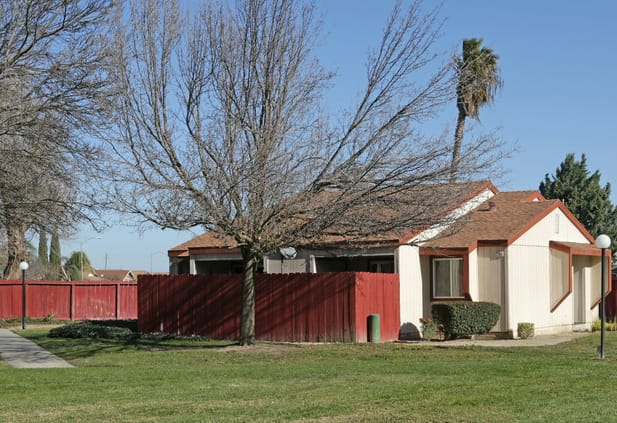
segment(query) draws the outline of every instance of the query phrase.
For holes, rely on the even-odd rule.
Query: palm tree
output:
[[[479,108],[491,102],[494,98],[496,92],[502,85],[498,63],[498,57],[490,48],[482,47],[482,39],[471,38],[463,41],[463,52],[462,57],[455,57],[454,61],[458,71],[457,100],[458,115],[450,174],[450,182],[456,181],[461,147],[464,131],[465,119],[468,117],[479,120]]]

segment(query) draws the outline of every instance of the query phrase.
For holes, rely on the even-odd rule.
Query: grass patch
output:
[[[53,320],[53,314],[43,318],[36,318],[26,317],[25,320],[26,325],[47,326],[55,326],[67,323],[70,323],[66,321]],[[11,318],[9,319],[0,319],[0,328],[12,328],[21,327],[22,322],[22,318]]]
[[[261,343],[251,348],[240,348],[233,344],[209,341],[169,340],[68,339],[47,337],[47,329],[26,330],[24,335],[76,365],[76,369],[44,369],[20,370],[0,367],[2,406],[0,410],[0,421],[327,421],[343,422],[406,421],[422,422],[439,421],[473,422],[554,421],[566,422],[613,419],[614,412],[609,406],[614,396],[611,389],[617,373],[617,333],[607,334],[607,359],[598,361],[596,347],[599,343],[599,333],[556,346],[531,348],[445,348],[438,343],[414,344],[285,344]]]

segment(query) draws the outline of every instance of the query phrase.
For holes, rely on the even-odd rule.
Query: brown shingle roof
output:
[[[485,191],[489,190],[495,193],[499,191],[490,181],[460,182],[452,185],[436,185],[428,188],[424,186],[418,194],[428,198],[418,202],[431,203],[431,198],[439,195],[443,196],[443,192],[451,193],[448,197],[448,202],[440,211],[444,216]],[[237,247],[237,243],[232,237],[221,234],[215,231],[209,231],[168,250],[168,255],[176,257],[187,257],[190,249],[194,250],[201,249],[228,249]],[[390,231],[364,238],[360,241],[354,241],[358,244],[368,243],[373,244],[406,242],[426,228],[411,228],[406,231]],[[338,245],[347,243],[346,237],[337,235],[325,235],[319,239],[318,244],[323,245],[338,244]]]
[[[495,196],[478,207],[448,233],[424,244],[423,247],[442,248],[469,248],[479,241],[487,241],[512,243],[541,219],[553,210],[559,207],[592,243],[593,238],[559,200],[545,200],[539,192],[535,191],[498,192]]]
[[[184,256],[188,255],[188,250],[191,248],[233,248],[237,246],[237,242],[232,237],[220,234],[214,231],[208,231],[177,246],[170,249],[168,253],[171,256]]]

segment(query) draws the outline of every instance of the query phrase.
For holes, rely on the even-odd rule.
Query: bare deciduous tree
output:
[[[82,172],[75,169],[76,165],[87,163],[93,151],[81,136],[95,123],[105,108],[101,105],[107,94],[106,66],[108,54],[104,44],[109,22],[108,16],[112,6],[111,0],[13,0],[0,2],[0,89],[3,94],[0,101],[0,226],[6,230],[8,243],[8,261],[4,276],[10,278],[18,276],[18,262],[27,259],[24,234],[34,224],[49,228],[75,224],[84,214],[85,203],[80,203],[77,193]]]
[[[418,203],[418,198],[449,177],[451,144],[442,139],[424,139],[418,130],[420,123],[453,97],[453,78],[430,51],[438,28],[436,12],[422,13],[418,1],[403,9],[400,4],[392,11],[379,44],[370,54],[366,68],[366,83],[353,110],[335,114],[323,107],[324,92],[333,75],[324,70],[312,53],[318,29],[312,4],[286,0],[246,0],[229,7],[226,2],[210,2],[187,20],[174,3],[162,1],[134,2],[128,14],[118,13],[118,30],[116,34],[116,88],[120,94],[114,109],[117,135],[107,140],[117,207],[162,227],[183,229],[200,225],[232,237],[240,245],[244,264],[240,344],[254,344],[255,305],[254,276],[259,259],[278,248],[316,240],[326,235],[352,240],[411,227],[432,225],[445,215],[443,207],[454,192],[433,191],[429,202]],[[479,139],[460,154],[460,175],[472,176],[482,165],[487,172],[495,157],[493,140]],[[420,79],[432,65],[437,69],[425,80]]]
[[[52,124],[43,122],[40,126],[30,126],[30,131],[24,131],[23,136],[0,136],[2,143],[0,155],[0,226],[6,228],[8,260],[3,277],[11,279],[19,277],[19,262],[28,259],[25,237],[26,232],[33,228],[72,227],[84,217],[76,185],[79,179],[71,165],[73,159],[57,147],[62,142],[57,139],[67,137],[68,133],[56,127],[57,132],[51,132]]]
[[[23,128],[37,123],[40,114],[51,112],[64,121],[81,126],[89,123],[98,115],[92,111],[100,110],[98,99],[107,85],[105,66],[106,51],[102,43],[108,28],[108,17],[112,4],[112,0],[13,0],[0,2],[0,85],[5,94],[10,93],[12,101],[3,103],[0,107],[0,134],[16,134]]]

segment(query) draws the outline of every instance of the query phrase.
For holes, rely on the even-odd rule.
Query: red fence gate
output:
[[[42,318],[52,315],[54,319],[60,320],[113,319],[137,319],[137,282],[133,281],[26,281],[26,311],[27,317]],[[0,281],[0,318],[5,319],[22,317],[22,281],[12,281]]]
[[[304,342],[367,342],[367,317],[372,314],[380,314],[381,339],[385,341],[398,339],[400,323],[399,279],[397,274],[353,273],[324,273],[312,274],[303,273],[299,274],[258,274],[256,282],[256,337],[262,340]],[[140,332],[163,332],[187,335],[196,334],[216,339],[238,340],[240,332],[241,275],[139,275],[138,296],[138,324]]]

